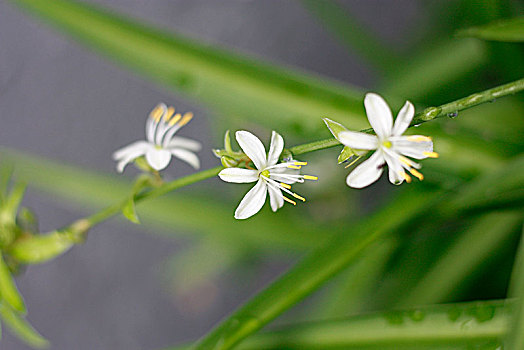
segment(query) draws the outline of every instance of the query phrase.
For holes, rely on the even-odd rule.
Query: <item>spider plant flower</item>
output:
[[[418,135],[402,136],[410,124],[414,116],[414,106],[407,100],[397,116],[394,124],[391,110],[382,97],[372,92],[365,95],[364,103],[368,119],[376,135],[350,131],[341,131],[338,136],[341,143],[353,149],[366,150],[376,150],[369,158],[354,169],[348,176],[346,181],[349,187],[362,188],[367,186],[379,179],[386,164],[389,168],[389,181],[394,184],[401,184],[404,180],[409,183],[411,179],[407,172],[423,181],[423,175],[418,171],[420,165],[408,158],[421,159],[428,158],[437,158],[438,154],[433,151],[433,143],[430,137]]]
[[[245,159],[246,168],[233,167],[224,169],[219,173],[219,177],[226,182],[241,183],[249,183],[256,182],[255,186],[246,194],[235,211],[234,218],[239,219],[246,219],[257,213],[265,203],[267,194],[269,192],[271,210],[276,211],[284,205],[284,200],[296,206],[295,201],[285,196],[284,193],[293,198],[305,201],[303,197],[291,191],[291,185],[295,183],[302,183],[306,180],[317,180],[317,177],[309,175],[300,175],[300,168],[308,163],[290,159],[279,164],[279,159],[284,147],[284,141],[281,135],[273,131],[269,151],[267,155],[262,142],[254,135],[247,131],[237,131],[235,135],[238,143],[245,154],[249,159]],[[250,160],[256,169],[251,168],[248,164]]]
[[[164,104],[160,102],[150,113],[146,123],[146,140],[137,141],[114,152],[113,158],[117,162],[117,171],[122,172],[127,164],[144,155],[147,162],[154,170],[159,171],[167,167],[170,161],[172,156],[181,159],[197,170],[200,166],[199,159],[195,153],[201,149],[201,144],[197,141],[183,137],[175,136],[178,130],[190,122],[193,117],[193,113],[189,112],[184,114],[176,113],[173,107],[168,107]]]

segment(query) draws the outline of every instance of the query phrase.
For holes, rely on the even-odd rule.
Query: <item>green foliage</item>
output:
[[[524,17],[517,17],[503,20],[498,20],[482,26],[469,28],[461,30],[457,33],[458,36],[473,37],[485,40],[512,42],[524,42]]]

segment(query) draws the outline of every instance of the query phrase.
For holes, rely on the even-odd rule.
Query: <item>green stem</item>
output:
[[[432,107],[426,108],[423,112],[416,115],[410,125],[410,127],[455,113],[459,111],[473,107],[486,102],[524,90],[524,78],[519,80],[477,93],[455,101],[436,107]],[[151,191],[136,196],[135,201],[137,202],[158,197],[176,189],[210,178],[216,176],[223,167],[219,166],[214,168],[208,169],[173,181],[165,184]],[[89,217],[80,220],[65,229],[71,229],[75,227],[76,223],[81,222],[80,227],[87,229],[119,213],[128,201],[128,198],[121,202],[108,207],[97,213]],[[322,140],[296,146],[288,149],[294,156],[334,147],[340,144],[335,138]],[[374,129],[366,129],[361,132],[372,133]]]
[[[524,90],[524,78],[497,87],[473,94],[458,100],[436,107],[428,107],[414,117],[409,127],[416,126],[421,124],[438,118],[455,116],[460,111],[471,108],[484,103],[493,101],[499,98],[519,92]],[[337,140],[330,138],[331,139],[322,140],[296,146],[288,149],[294,156],[328,148],[334,147],[340,144]],[[369,128],[361,131],[367,133],[374,133],[373,129]]]

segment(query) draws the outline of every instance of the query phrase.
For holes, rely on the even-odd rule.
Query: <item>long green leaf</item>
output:
[[[426,274],[397,304],[404,306],[419,305],[442,302],[454,289],[484,261],[488,260],[491,255],[495,254],[499,246],[508,239],[509,234],[513,232],[516,225],[522,222],[523,215],[519,212],[493,212],[482,217],[453,243],[450,247],[446,249],[445,253]]]
[[[509,290],[509,295],[515,298],[516,302],[511,318],[510,327],[505,342],[508,350],[519,350],[524,348],[524,229],[523,229],[516,258],[513,269],[511,279]]]
[[[18,291],[13,278],[0,252],[0,300],[3,300],[16,310],[23,313],[27,311],[22,297]]]
[[[511,42],[524,42],[524,16],[519,17],[496,21],[483,26],[469,28],[461,30],[457,34],[458,36],[473,37],[485,40]]]
[[[326,114],[356,129],[365,127],[365,117],[363,119],[362,94],[360,90],[336,82],[273,66],[190,41],[177,35],[159,31],[94,6],[66,0],[10,0],[14,3],[22,6],[86,45],[140,72],[144,75],[177,90],[211,104],[220,110],[231,115],[244,116],[270,126],[276,121],[313,133],[317,132],[321,123],[320,116]]]
[[[225,243],[237,244],[241,242],[263,248],[275,249],[277,247],[285,249],[307,249],[317,246],[328,238],[319,228],[291,213],[285,216],[279,216],[264,210],[247,223],[233,219],[234,206],[238,203],[230,202],[229,207],[223,204],[226,199],[215,200],[208,195],[204,196],[191,193],[178,193],[138,204],[143,224],[171,231],[177,227],[177,234],[181,234],[186,230],[221,237]],[[29,183],[33,186],[52,194],[79,204],[85,209],[105,207],[128,197],[132,183],[122,177],[103,175],[87,170],[64,165],[58,162],[47,160],[11,150],[0,149],[0,155],[3,160],[11,160],[15,166],[16,175]]]
[[[195,349],[229,349],[246,337],[259,329],[286,310],[321,286],[325,282],[346,267],[361,255],[362,251],[381,238],[416,216],[433,204],[432,199],[438,198],[438,193],[428,193],[418,186],[417,190],[404,192],[396,201],[358,225],[348,226],[347,231],[325,246],[319,248],[224,321],[196,345]]]
[[[235,348],[239,350],[271,350],[284,349],[288,350],[375,349],[448,349],[475,349],[487,347],[493,349],[500,345],[508,327],[508,314],[513,308],[513,302],[501,300],[501,301],[474,302],[443,305],[436,305],[414,309],[406,309],[355,316],[348,318],[283,326],[278,329],[254,335]],[[190,347],[176,347],[171,350],[182,350]]]

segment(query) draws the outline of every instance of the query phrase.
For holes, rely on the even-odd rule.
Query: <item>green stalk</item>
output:
[[[512,273],[509,289],[509,295],[516,298],[516,302],[511,318],[510,328],[506,338],[505,339],[505,345],[508,350],[518,350],[524,348],[524,229],[521,237],[517,254]]]
[[[425,109],[420,113],[416,114],[411,123],[410,127],[419,125],[432,120],[445,117],[455,117],[459,111],[465,110],[487,102],[491,102],[499,98],[517,93],[524,90],[524,78],[512,82],[489,89],[481,92],[475,93],[461,99],[436,107],[429,107]],[[294,155],[298,155],[314,151],[333,147],[340,144],[336,139],[330,138],[292,147],[288,150]],[[361,131],[368,133],[373,133],[373,129],[369,128]]]

